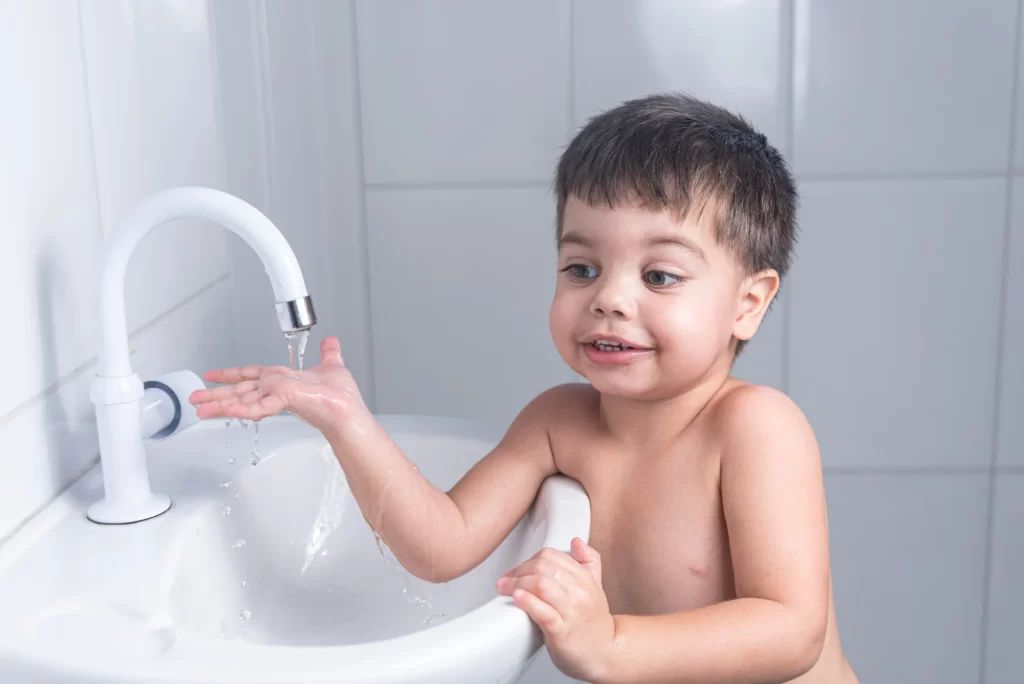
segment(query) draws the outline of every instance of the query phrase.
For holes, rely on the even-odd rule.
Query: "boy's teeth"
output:
[[[599,351],[619,351],[628,349],[632,349],[629,346],[614,342],[599,340],[592,343]]]

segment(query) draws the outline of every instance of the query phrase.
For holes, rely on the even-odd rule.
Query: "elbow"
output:
[[[801,676],[811,670],[817,663],[823,651],[827,633],[828,623],[828,609],[824,611],[806,611],[797,616],[792,643],[792,669],[793,677]]]

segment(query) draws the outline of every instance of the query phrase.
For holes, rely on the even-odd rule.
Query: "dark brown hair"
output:
[[[723,108],[680,93],[661,93],[625,102],[592,118],[577,134],[559,159],[555,181],[557,204],[557,235],[560,240],[566,203],[571,195],[592,206],[631,203],[657,211],[670,210],[681,219],[691,212],[709,210],[715,238],[734,253],[748,274],[774,268],[782,279],[789,269],[796,231],[797,191],[784,157],[746,119]]]

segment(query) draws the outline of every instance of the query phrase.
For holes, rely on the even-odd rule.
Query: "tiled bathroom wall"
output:
[[[0,388],[0,537],[50,498],[96,457],[87,388],[93,359],[95,258],[121,212],[146,193],[180,182],[226,188],[265,211],[292,243],[322,319],[313,337],[336,334],[364,392],[378,411],[459,415],[504,424],[538,390],[573,378],[551,348],[546,309],[554,284],[552,165],[577,126],[605,106],[659,89],[682,89],[737,109],[755,123],[789,158],[800,182],[802,232],[792,279],[737,367],[742,377],[783,388],[801,405],[817,431],[825,464],[837,612],[844,647],[864,683],[1014,684],[1024,680],[1024,588],[1024,359],[1024,159],[1019,0],[417,0],[42,0],[0,3],[0,232],[0,281],[8,290],[7,370]],[[137,370],[143,374],[240,362],[279,362],[287,353],[272,318],[270,287],[257,260],[234,237],[203,223],[164,228],[139,249],[128,271],[128,313]],[[566,682],[543,655],[523,680],[533,684]]]
[[[63,489],[97,457],[97,439],[88,390],[95,363],[96,280],[102,244],[127,208],[147,194],[179,183],[223,187],[225,175],[208,12],[205,2],[83,2],[45,0],[0,3],[0,226],[0,278],[7,300],[2,339],[4,370],[0,384],[0,538],[6,535]],[[232,360],[236,330],[226,232],[202,223],[176,222],[146,237],[130,262],[125,287],[133,366],[144,378],[185,367],[200,370]]]

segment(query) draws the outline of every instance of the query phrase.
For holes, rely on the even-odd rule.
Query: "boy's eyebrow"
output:
[[[681,235],[667,235],[655,236],[648,239],[648,244],[652,246],[666,244],[679,246],[690,251],[702,260],[707,261],[706,255],[700,247],[696,244]],[[558,242],[559,249],[568,244],[575,244],[584,247],[593,247],[593,241],[581,235],[571,232],[567,232],[562,235]]]
[[[592,247],[594,242],[576,233],[568,232],[562,235],[558,241],[558,247],[559,249],[568,244],[574,244],[586,247]]]
[[[676,235],[663,235],[653,237],[648,240],[648,244],[653,245],[659,245],[666,244],[679,246],[692,252],[702,260],[707,261],[706,255],[700,247],[695,243],[682,236]]]

